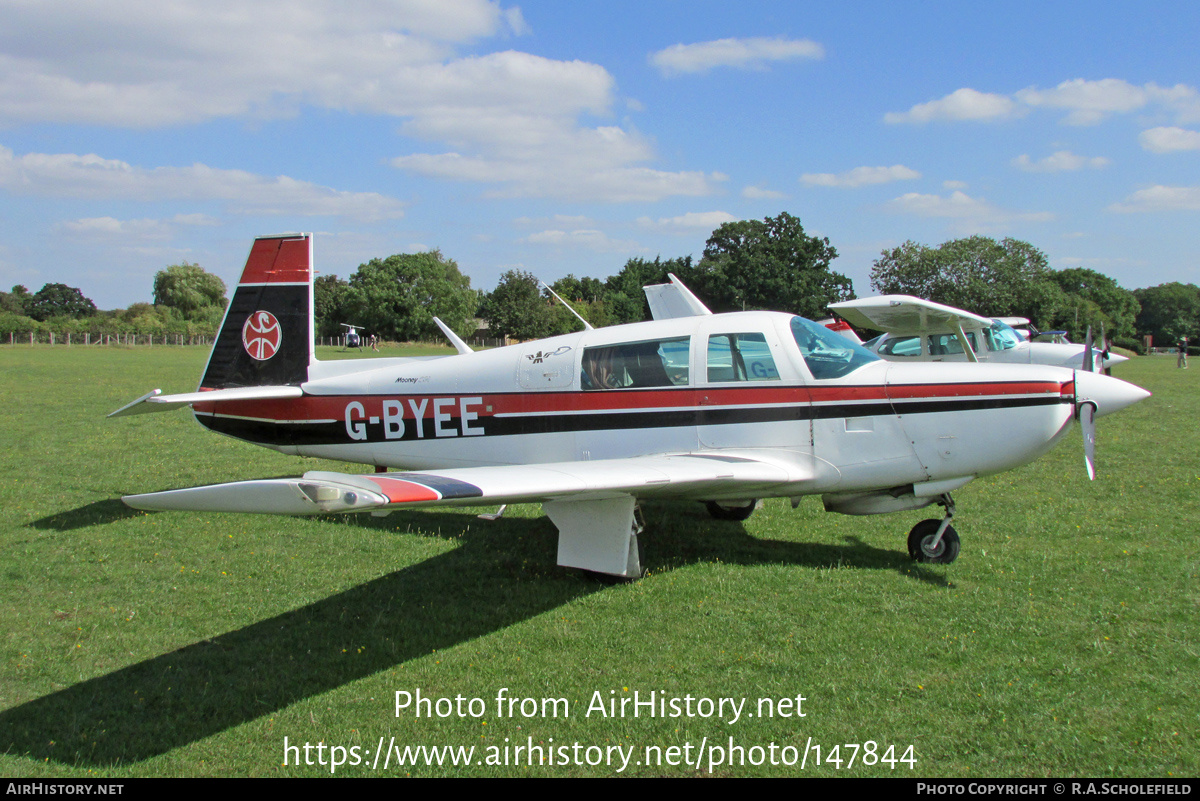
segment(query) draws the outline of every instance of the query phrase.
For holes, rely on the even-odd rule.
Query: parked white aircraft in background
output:
[[[906,295],[885,295],[831,304],[829,308],[852,325],[886,333],[864,344],[869,350],[890,361],[971,361],[1052,365],[1083,369],[1088,346],[1068,343],[1030,342],[1003,320],[985,317],[944,305]],[[1109,368],[1128,359],[1117,354],[1103,358],[1099,350],[1093,349],[1096,368]]]
[[[1035,365],[963,366],[889,363],[821,326],[791,314],[764,312],[713,314],[685,290],[659,297],[679,315],[475,352],[463,345],[451,356],[317,361],[313,346],[311,236],[297,233],[256,239],[197,392],[163,396],[157,389],[111,414],[118,416],[189,406],[202,426],[286,453],[376,465],[375,475],[315,471],[296,478],[254,480],[129,496],[123,500],[138,509],[271,513],[301,515],[367,511],[378,514],[409,507],[540,503],[559,531],[558,564],[623,577],[641,576],[636,506],[647,497],[704,501],[715,516],[745,519],[760,498],[821,495],[826,509],[849,514],[871,514],[943,505],[947,514],[915,525],[908,537],[909,552],[917,561],[952,562],[959,550],[950,493],[977,477],[1014,468],[1038,457],[1063,437],[1078,414],[1084,422],[1085,441],[1092,436],[1091,415],[1115,412],[1149,395],[1133,384],[1094,373]]]

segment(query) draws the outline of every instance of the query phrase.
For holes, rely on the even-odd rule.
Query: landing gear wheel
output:
[[[937,519],[927,519],[914,526],[908,537],[908,551],[911,558],[917,562],[947,564],[954,562],[960,552],[960,540],[953,526],[947,526],[936,548],[931,548],[942,521]]]
[[[726,503],[713,501],[705,502],[706,508],[712,517],[719,520],[736,521],[743,521],[749,518],[756,508],[758,500],[751,500],[744,505],[731,505]]]

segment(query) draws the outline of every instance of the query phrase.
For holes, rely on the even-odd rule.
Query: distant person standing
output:
[[[1181,337],[1178,343],[1178,360],[1177,364],[1178,368],[1186,369],[1188,365],[1187,362],[1187,357],[1188,339],[1186,335]]]

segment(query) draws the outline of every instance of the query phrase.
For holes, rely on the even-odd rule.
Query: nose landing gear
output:
[[[938,502],[947,510],[943,520],[929,519],[922,521],[912,528],[908,536],[908,553],[914,561],[926,563],[947,564],[954,562],[960,551],[960,540],[956,531],[950,523],[954,513],[954,503],[950,495],[946,492]]]

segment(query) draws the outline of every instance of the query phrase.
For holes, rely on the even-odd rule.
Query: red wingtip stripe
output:
[[[423,501],[435,501],[441,499],[441,494],[426,486],[412,482],[399,479],[376,476],[362,476],[379,486],[391,503],[409,503]]]

